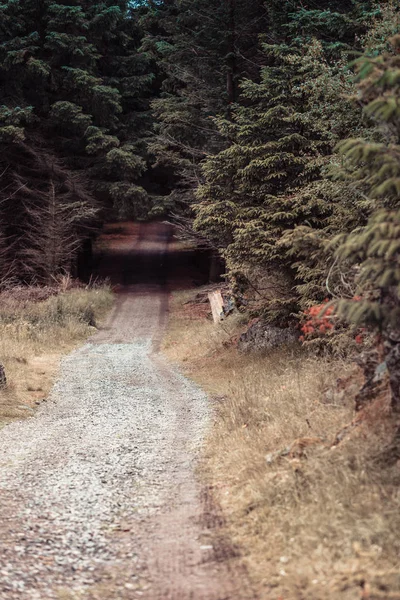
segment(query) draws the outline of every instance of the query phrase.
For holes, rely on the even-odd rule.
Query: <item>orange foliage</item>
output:
[[[324,335],[330,331],[335,330],[335,323],[333,319],[334,315],[334,306],[327,307],[329,300],[325,299],[323,303],[311,307],[304,311],[305,320],[300,327],[302,334],[299,339],[302,342],[309,340],[318,336]],[[364,334],[365,328],[359,330],[358,334],[354,337],[357,344],[362,344],[364,341]],[[354,296],[352,300],[356,302],[361,300],[361,296]]]
[[[326,308],[326,304],[328,303],[328,298],[322,304],[316,305],[311,307],[304,312],[306,320],[300,328],[303,334],[299,339],[303,341],[313,336],[311,335],[317,332],[323,334],[334,328],[334,324],[332,320],[334,309],[333,307]]]

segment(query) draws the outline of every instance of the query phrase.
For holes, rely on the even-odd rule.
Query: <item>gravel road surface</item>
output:
[[[196,477],[197,460],[210,422],[209,400],[198,387],[186,379],[157,352],[167,317],[168,298],[164,285],[149,282],[125,286],[105,327],[85,345],[64,359],[59,379],[49,399],[31,419],[9,425],[0,432],[0,600],[126,600],[140,598],[151,600],[234,600],[253,597],[242,573],[235,577],[232,560],[215,547],[215,534],[212,530],[213,517],[205,514],[204,493]],[[136,242],[135,253],[160,253],[160,247],[166,247],[165,235],[146,249],[146,242]]]

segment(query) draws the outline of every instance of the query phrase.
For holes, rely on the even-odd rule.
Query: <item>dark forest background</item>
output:
[[[168,218],[176,223],[183,235],[220,256],[238,303],[244,294],[254,313],[272,323],[289,324],[310,307],[334,299],[338,316],[347,322],[385,332],[390,353],[400,340],[396,329],[400,314],[400,11],[397,2],[342,0],[251,0],[154,0],[131,2],[124,0],[85,1],[5,0],[0,5],[0,275],[3,286],[11,281],[45,283],[58,274],[70,270],[85,239],[95,235],[102,222],[120,219]]]

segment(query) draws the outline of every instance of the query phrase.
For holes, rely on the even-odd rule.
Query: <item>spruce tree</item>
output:
[[[350,177],[356,184],[365,186],[369,189],[368,197],[371,216],[365,226],[356,229],[351,233],[337,238],[338,247],[337,256],[345,268],[349,263],[357,266],[355,282],[358,300],[344,299],[338,303],[339,313],[349,321],[373,327],[382,333],[386,360],[390,375],[393,405],[396,412],[400,413],[400,331],[399,327],[400,311],[400,78],[400,35],[391,39],[391,48],[377,57],[365,56],[356,62],[359,79],[359,97],[365,104],[365,112],[378,126],[376,140],[357,138],[345,140],[339,146],[339,150],[355,168]]]
[[[219,114],[229,115],[232,106],[238,97],[239,82],[243,77],[257,74],[258,48],[258,35],[266,26],[266,14],[263,1],[249,3],[244,0],[176,0],[163,3],[151,11],[149,29],[151,33],[147,41],[147,46],[156,56],[165,75],[160,97],[153,102],[153,108],[156,118],[156,132],[149,149],[153,153],[155,167],[168,173],[167,183],[172,193],[159,202],[172,211],[190,212],[194,191],[201,180],[200,164],[208,154],[219,151],[224,143],[212,118]]]
[[[321,44],[315,40],[305,54],[293,47],[264,45],[267,66],[262,69],[260,83],[245,81],[242,86],[242,105],[235,108],[232,122],[220,118],[219,127],[231,144],[226,149],[210,159],[204,165],[205,183],[198,190],[195,227],[216,244],[227,260],[230,277],[241,282],[242,289],[246,278],[251,288],[269,288],[262,310],[267,312],[270,319],[286,318],[304,304],[325,293],[321,286],[324,268],[317,254],[322,252],[318,241],[313,258],[310,254],[310,244],[315,231],[317,239],[332,217],[335,191],[330,183],[322,182],[324,172],[329,167],[334,146],[344,131],[356,126],[358,114],[339,94],[345,81],[343,63],[331,68],[325,60]],[[282,280],[275,290],[270,281],[275,279]]]
[[[351,71],[347,69],[348,52],[360,49],[361,37],[374,13],[373,6],[360,2],[338,3],[321,2],[318,7],[304,7],[301,3],[269,2],[267,8],[270,21],[268,40],[275,39],[277,44],[265,43],[261,81],[247,80],[241,85],[242,93],[233,109],[233,122],[219,118],[217,123],[226,141],[227,148],[204,162],[205,183],[199,187],[195,226],[205,237],[209,237],[228,261],[228,273],[233,280],[240,282],[239,289],[255,289],[256,303],[269,319],[288,319],[290,315],[312,303],[323,299],[327,293],[325,283],[331,268],[330,257],[326,249],[333,234],[360,225],[368,214],[362,207],[362,191],[348,187],[335,173],[340,172],[339,160],[333,154],[334,145],[351,130],[358,134],[364,130],[359,107],[348,100],[354,90]]]
[[[143,138],[148,127],[148,88],[151,78],[148,58],[140,51],[141,33],[135,13],[128,1],[118,0],[94,3],[86,1],[58,2],[29,0],[23,1],[9,0],[1,5],[0,52],[0,141],[2,149],[1,169],[5,173],[1,207],[4,234],[10,241],[10,255],[16,257],[22,252],[26,260],[25,217],[43,209],[46,215],[49,194],[55,185],[61,212],[65,209],[63,202],[83,202],[80,214],[93,217],[93,206],[107,207],[109,214],[142,217],[148,213],[148,197],[139,180],[146,168]],[[22,258],[19,267],[21,277],[33,272],[31,265],[24,270]],[[74,219],[72,235],[78,235],[78,219]],[[18,205],[18,222],[10,216]],[[53,172],[60,173],[60,179]]]

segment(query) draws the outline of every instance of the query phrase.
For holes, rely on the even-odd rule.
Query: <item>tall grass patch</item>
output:
[[[7,379],[7,386],[0,390],[0,424],[6,423],[11,419],[31,415],[35,407],[44,400],[52,384],[61,355],[69,351],[76,345],[95,332],[97,324],[104,318],[113,301],[113,295],[110,288],[106,285],[93,288],[79,288],[62,291],[56,290],[41,290],[17,288],[0,293],[0,361],[4,366]]]
[[[243,316],[238,315],[216,327],[206,316],[207,311],[195,310],[188,296],[177,295],[171,304],[171,323],[163,349],[170,358],[184,365],[186,372],[203,386],[213,399],[215,422],[208,440],[205,462],[205,475],[225,516],[228,531],[234,545],[241,549],[242,558],[259,590],[261,600],[347,600],[400,598],[400,544],[398,534],[400,526],[400,462],[392,455],[390,461],[383,459],[382,451],[387,445],[390,431],[383,414],[371,425],[360,426],[340,437],[340,443],[334,443],[338,435],[354,419],[354,395],[359,385],[354,367],[349,361],[317,357],[297,347],[285,347],[263,356],[238,354],[234,342],[243,329]]]

